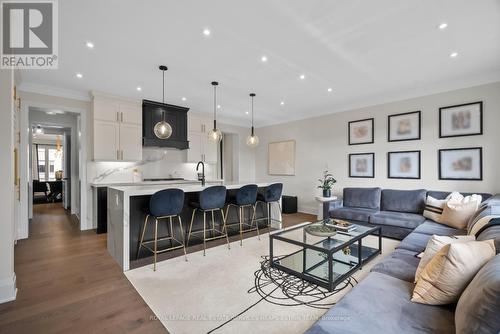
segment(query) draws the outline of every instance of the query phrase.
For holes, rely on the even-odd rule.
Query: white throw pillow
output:
[[[478,209],[482,199],[480,195],[465,196],[462,200],[450,199],[445,205],[440,219],[441,219],[440,223],[459,229],[465,229],[467,226],[467,224],[470,219]]]
[[[496,255],[494,240],[487,240],[485,241],[479,241],[459,242],[445,245],[432,259],[425,267],[418,279],[413,292],[412,301],[424,304],[433,305],[442,305],[457,302],[461,294],[483,265]]]
[[[443,212],[443,209],[448,200],[446,199],[442,200],[436,199],[431,196],[427,196],[425,208],[423,212],[423,216],[434,221],[439,222],[441,221],[441,217]]]
[[[420,274],[425,267],[432,259],[438,251],[446,245],[457,242],[461,242],[474,241],[476,236],[463,235],[465,236],[443,236],[433,235],[429,240],[424,251],[418,266],[415,274],[415,278],[414,282],[417,282]]]

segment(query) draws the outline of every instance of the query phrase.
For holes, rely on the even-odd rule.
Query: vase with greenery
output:
[[[318,179],[319,183],[321,184],[317,187],[322,189],[323,191],[323,197],[331,197],[331,191],[333,187],[333,185],[337,182],[336,180],[331,173],[330,174],[328,170],[325,170],[323,174],[323,178]]]

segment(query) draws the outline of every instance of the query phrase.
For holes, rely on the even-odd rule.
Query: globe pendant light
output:
[[[215,143],[219,143],[222,139],[222,133],[218,128],[217,130],[216,117],[217,104],[216,99],[216,89],[218,85],[218,82],[213,81],[215,82],[210,83],[213,85],[214,89],[214,112],[213,129],[208,133],[208,137],[209,141]]]
[[[172,134],[172,129],[171,125],[167,122],[165,120],[165,112],[166,111],[162,110],[162,117],[161,121],[156,123],[153,130],[154,130],[154,134],[160,139],[168,139]],[[159,66],[159,68],[162,72],[163,76],[163,90],[162,101],[163,105],[165,103],[164,98],[164,91],[165,93],[164,84],[164,75],[166,70],[168,70],[168,68],[164,65]]]
[[[253,148],[257,147],[259,143],[259,139],[257,135],[255,135],[254,130],[254,97],[257,95],[253,93],[250,94],[251,99],[252,103],[251,101],[252,115],[251,113],[252,120],[251,133],[247,138],[246,143],[249,147]]]

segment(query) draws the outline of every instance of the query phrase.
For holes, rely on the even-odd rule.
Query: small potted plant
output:
[[[337,182],[336,180],[331,173],[330,174],[328,170],[325,170],[323,174],[323,178],[318,180],[321,184],[317,187],[322,189],[323,191],[323,197],[331,197],[331,191],[333,187],[333,185]]]

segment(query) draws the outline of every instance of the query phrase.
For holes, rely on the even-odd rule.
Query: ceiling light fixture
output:
[[[217,109],[221,109],[221,105],[217,105]]]
[[[161,121],[157,122],[154,127],[153,129],[155,136],[159,138],[160,139],[168,139],[172,134],[172,128],[170,124],[165,121],[165,110],[161,110]],[[160,65],[159,68],[162,72],[163,80],[163,88],[162,103],[165,104],[164,97],[165,90],[164,88],[165,84],[164,77],[165,71],[169,69],[164,65]]]
[[[206,36],[210,36],[211,32],[208,28],[206,28],[203,30],[203,34]]]
[[[214,110],[213,129],[209,132],[208,137],[209,141],[213,142],[214,143],[219,143],[222,139],[222,132],[217,128],[216,117],[216,112],[217,108],[220,108],[216,101],[217,97],[216,93],[216,89],[219,83],[215,81],[211,82],[211,83],[214,88]]]
[[[448,24],[444,22],[440,24],[439,24],[438,28],[442,30],[446,29],[448,26]]]
[[[142,88],[139,86],[137,86],[136,90],[140,92],[141,90],[142,92]]]
[[[327,90],[328,92],[332,92],[332,88],[328,88]]]
[[[259,139],[257,135],[255,135],[254,130],[254,98],[256,95],[255,93],[251,93],[249,96],[251,97],[251,112],[252,117],[251,124],[251,133],[247,138],[246,143],[248,147],[255,148],[259,143]]]
[[[450,58],[455,58],[459,55],[458,54],[457,52],[453,52],[450,54]]]
[[[305,75],[303,74],[301,74],[299,78],[302,80],[306,79],[305,78]]]
[[[43,128],[39,125],[38,124],[35,130],[35,133],[38,134],[43,134],[44,132]]]
[[[280,104],[282,106],[286,103],[283,101],[281,101]]]
[[[261,58],[262,63],[263,62],[267,62],[268,58],[267,60],[267,56],[263,55]]]
[[[76,77],[80,79],[84,77],[83,76],[81,73],[76,73]]]
[[[182,97],[181,99],[182,101],[186,101],[187,100],[186,97]]]
[[[94,48],[94,46],[93,42],[89,41],[87,41],[86,44],[87,48],[92,49]]]

